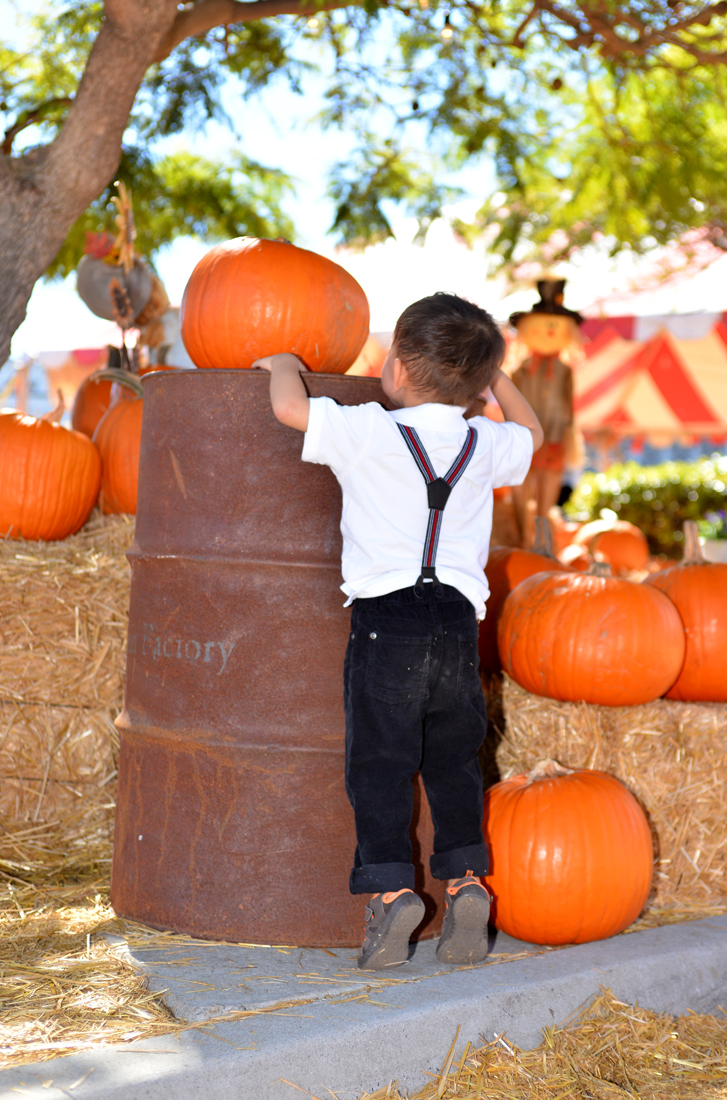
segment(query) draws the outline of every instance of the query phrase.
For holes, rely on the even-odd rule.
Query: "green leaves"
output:
[[[671,462],[652,467],[643,467],[633,462],[613,466],[602,474],[585,474],[564,510],[568,513],[585,515],[597,519],[602,509],[607,508],[617,513],[619,518],[637,525],[647,537],[651,553],[663,553],[670,557],[681,557],[682,529],[685,520],[699,520],[724,511],[727,482],[727,459],[714,456],[695,463]]]
[[[132,189],[137,233],[136,248],[146,258],[153,258],[156,252],[179,236],[190,234],[212,242],[245,235],[264,237],[294,237],[294,228],[280,206],[292,184],[284,174],[239,156],[230,164],[217,163],[183,151],[155,159],[139,149],[125,148],[117,178],[122,180]],[[83,252],[87,231],[113,230],[116,211],[110,200],[116,189],[110,186],[73,226],[48,275],[64,277],[75,269]]]
[[[455,225],[467,240],[486,234],[494,268],[513,269],[526,258],[554,262],[589,242],[606,240],[612,252],[626,246],[640,251],[698,230],[727,250],[727,91],[721,62],[727,59],[726,3],[711,4],[687,0],[604,0],[595,6],[574,0],[456,0],[359,0],[347,8],[317,12],[314,17],[283,16],[216,27],[185,41],[146,74],[131,117],[119,174],[135,191],[140,246],[147,256],[180,233],[192,232],[213,240],[239,232],[292,233],[280,207],[288,182],[282,175],[239,157],[224,164],[158,154],[157,140],[216,121],[227,125],[225,100],[231,93],[245,100],[279,80],[305,95],[308,74],[326,89],[319,125],[345,129],[355,140],[355,152],[332,170],[329,194],[337,207],[331,231],[347,244],[362,245],[391,236],[391,203],[418,218],[420,234],[459,193],[446,182],[464,165],[481,166],[495,198],[483,191],[481,209],[472,223]],[[52,140],[64,120],[103,17],[103,4],[51,0],[29,22],[27,51],[0,46],[0,89],[6,153]],[[109,189],[75,225],[52,270],[57,274],[74,266],[87,227],[97,230],[110,223]]]
[[[593,241],[606,238],[614,252],[626,245],[639,252],[680,238],[690,229],[704,230],[719,247],[726,247],[727,197],[723,183],[727,169],[727,115],[722,71],[675,72],[656,68],[646,73],[602,72],[570,87],[563,95],[569,125],[555,121],[547,140],[530,140],[527,156],[516,159],[520,187],[502,187],[507,197],[495,208],[485,203],[474,225],[463,228],[469,235],[494,230],[493,249],[506,264],[530,254],[552,262]]]
[[[399,148],[393,140],[382,141],[369,134],[361,147],[353,157],[334,166],[329,193],[336,204],[336,215],[331,229],[349,246],[360,247],[394,236],[383,206],[386,201],[398,203],[411,215],[417,218],[419,228],[415,239],[422,241],[432,220],[440,216],[444,204],[460,196],[458,190],[437,183],[432,173],[427,171],[419,159]]]

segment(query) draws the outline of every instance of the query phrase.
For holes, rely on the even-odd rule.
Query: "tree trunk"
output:
[[[16,158],[0,156],[0,366],[8,358],[12,336],[24,318],[33,287],[54,259],[73,223],[110,182],[118,166],[123,135],[137,93],[146,72],[152,63],[164,60],[185,37],[204,34],[215,26],[288,14],[301,16],[347,6],[350,0],[198,0],[179,6],[176,0],[105,0],[105,20],[94,44],[69,115],[56,140]]]
[[[177,12],[176,0],[107,0],[105,20],[94,44],[71,110],[59,136],[50,144],[15,158],[0,157],[0,365],[8,358],[12,336],[23,320],[35,282],[41,277],[61,247],[71,225],[110,182],[118,166],[122,139],[139,86]]]

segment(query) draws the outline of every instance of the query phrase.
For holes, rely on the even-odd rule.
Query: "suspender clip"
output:
[[[453,488],[444,478],[440,477],[429,482],[427,485],[428,508],[441,511],[444,509]]]
[[[414,587],[415,595],[422,600],[426,596],[425,587],[425,582],[432,582],[432,589],[436,598],[441,599],[444,594],[444,590],[436,574],[435,568],[423,566],[419,577]]]

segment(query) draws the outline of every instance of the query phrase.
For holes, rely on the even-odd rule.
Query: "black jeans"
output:
[[[415,887],[409,832],[413,809],[413,776],[420,770],[434,823],[434,853],[429,863],[435,879],[461,878],[469,868],[476,876],[487,872],[487,853],[483,838],[483,787],[478,752],[486,734],[486,707],[479,676],[478,631],[473,605],[451,586],[440,586],[441,599],[435,596],[432,584],[425,584],[425,597],[419,598],[411,587],[379,597],[353,601],[351,631],[344,666],[344,701],[346,720],[346,789],[355,814],[357,845],[349,886],[353,894],[383,892]]]

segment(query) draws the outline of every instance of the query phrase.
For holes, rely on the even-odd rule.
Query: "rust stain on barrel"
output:
[[[118,803],[112,875],[112,903],[119,914],[159,927],[217,940],[353,947],[361,942],[364,900],[347,892],[355,841],[352,813],[345,794],[342,664],[350,624],[340,588],[340,489],[328,468],[301,463],[302,434],[279,424],[269,408],[269,376],[255,371],[201,371],[155,373],[146,376],[136,534],[129,556],[132,572],[125,705],[118,722],[121,738]],[[444,885],[431,879],[427,865],[432,843],[431,819],[418,777],[412,832],[418,887],[428,905],[420,935],[436,935],[441,924]],[[377,379],[306,374],[309,393],[351,404],[384,399]]]

